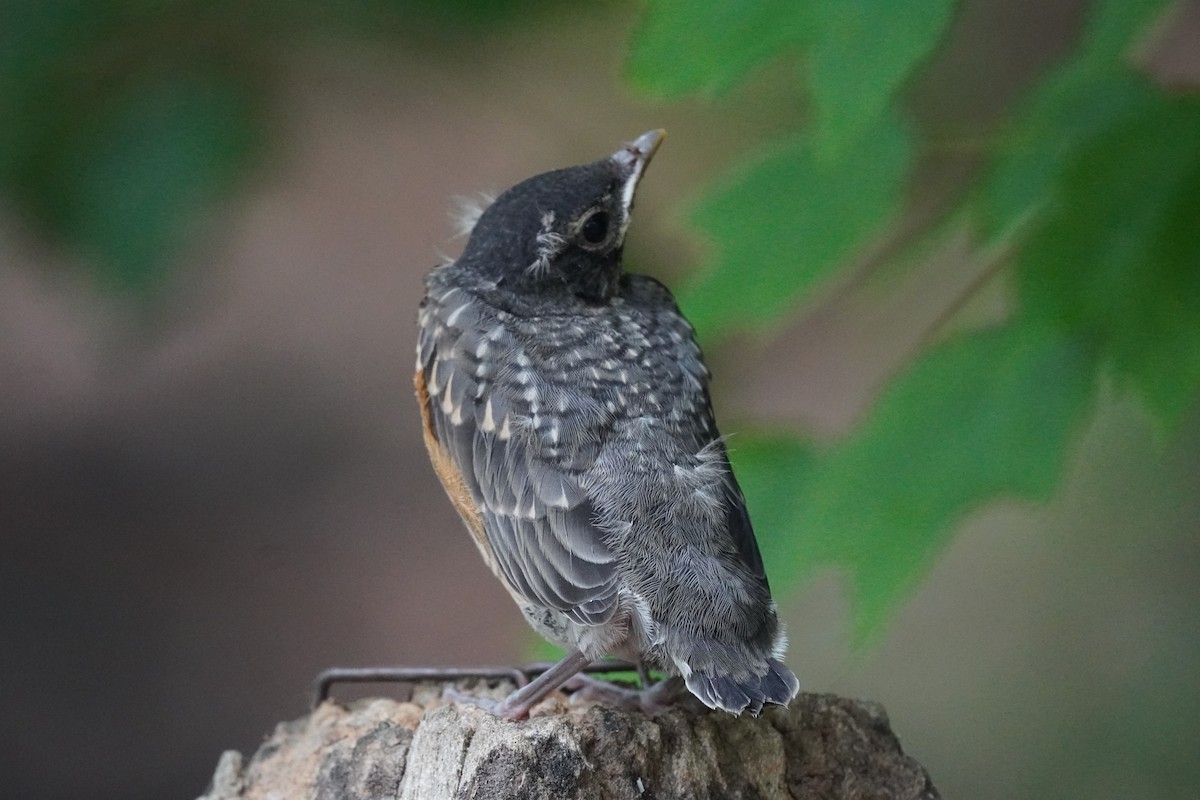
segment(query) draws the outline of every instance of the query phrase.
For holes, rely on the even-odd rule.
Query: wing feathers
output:
[[[557,388],[535,385],[529,372],[511,367],[523,360],[509,334],[462,290],[452,289],[437,302],[426,301],[417,355],[429,394],[427,406],[439,442],[448,453],[480,511],[497,572],[515,593],[592,626],[610,620],[616,608],[616,560],[595,524],[592,506],[575,476],[594,460],[595,438],[565,424],[551,434],[535,430],[535,420],[543,421],[549,409],[538,404],[540,393],[565,407],[569,396]]]

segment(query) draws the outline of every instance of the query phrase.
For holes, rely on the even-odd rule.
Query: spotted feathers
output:
[[[692,330],[666,288],[652,279],[622,272],[621,251],[636,184],[662,134],[652,131],[607,159],[530,178],[463,220],[471,238],[460,259],[430,272],[419,316],[416,379],[430,452],[440,477],[488,561],[533,627],[552,641],[592,657],[621,655],[684,677],[691,692],[712,708],[757,714],[765,703],[785,703],[796,693],[798,682],[781,660],[785,643],[747,510],[712,413],[706,368]]]

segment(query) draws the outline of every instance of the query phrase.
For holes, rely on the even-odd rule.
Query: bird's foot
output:
[[[571,702],[587,701],[655,714],[665,710],[672,706],[679,696],[684,684],[682,679],[674,677],[664,679],[641,690],[628,688],[582,673],[572,676],[563,687],[572,691]]]
[[[470,694],[454,686],[447,686],[443,688],[441,696],[443,701],[461,705],[471,705],[485,710],[500,718],[514,721],[528,718],[531,709],[544,698],[537,698],[531,702],[527,699],[518,696],[519,690],[513,692],[503,699]]]
[[[448,687],[449,694],[444,691],[443,696],[453,701],[466,702],[485,708],[499,717],[510,720],[521,720],[529,716],[529,711],[551,693],[563,685],[565,681],[589,665],[589,658],[577,649],[565,655],[563,659],[550,666],[533,680],[519,688],[503,700],[499,702],[468,696]]]

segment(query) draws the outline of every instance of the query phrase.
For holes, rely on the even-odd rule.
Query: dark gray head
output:
[[[621,253],[637,184],[666,133],[657,129],[638,137],[607,158],[534,176],[503,192],[478,218],[457,267],[473,271],[505,292],[514,292],[532,300],[543,299],[548,302],[575,297],[591,302],[605,302],[615,293],[621,272]]]

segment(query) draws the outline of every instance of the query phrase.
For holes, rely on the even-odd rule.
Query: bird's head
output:
[[[504,192],[484,210],[472,228],[467,246],[457,263],[507,292],[551,302],[572,297],[595,303],[606,302],[616,292],[621,272],[621,254],[636,189],[649,162],[665,137],[665,130],[652,130],[635,139],[610,156],[590,163],[549,172],[531,177]]]

